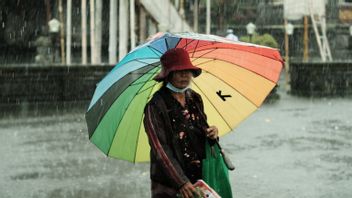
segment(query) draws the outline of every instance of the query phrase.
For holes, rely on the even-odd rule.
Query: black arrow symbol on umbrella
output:
[[[224,98],[229,97],[233,97],[230,95],[221,95],[221,92],[223,91],[219,90],[220,91],[216,92],[219,97],[224,101],[226,101],[226,99]]]

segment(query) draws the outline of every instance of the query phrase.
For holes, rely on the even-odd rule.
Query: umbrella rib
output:
[[[218,113],[223,120],[224,120],[226,124],[230,129],[231,131],[232,129],[232,128],[228,122],[226,120],[221,114],[212,102],[202,90],[196,83],[193,79],[192,81],[197,88],[202,92],[205,97],[214,108]]]
[[[132,86],[141,84],[145,83],[144,84],[153,80],[154,79],[150,79],[150,80],[143,81],[136,83],[132,83],[128,86]],[[147,74],[146,72],[145,74]],[[153,74],[155,74],[154,72]]]
[[[201,40],[197,40],[200,41],[208,42],[210,43],[200,46],[202,47],[207,46],[211,46],[215,44],[219,43],[221,42],[215,41]],[[197,50],[196,50],[198,45],[198,43],[194,50],[192,57],[193,57],[194,54]],[[198,50],[200,51],[201,51],[203,50]]]
[[[107,153],[108,156],[110,152],[110,150],[111,148],[117,133],[116,131],[117,131],[119,127],[122,122],[121,122],[124,116],[127,111],[127,110],[132,102],[134,100],[132,99],[128,104],[128,105],[125,110],[121,118],[121,120],[115,129],[115,133],[113,138],[109,149]],[[143,85],[137,92],[138,93],[139,90],[142,89]],[[151,75],[151,77],[149,79],[153,77],[153,75]],[[136,94],[133,98],[137,95],[138,94]]]
[[[149,64],[154,64],[152,63],[143,62],[140,60],[149,59],[155,59],[159,60],[159,56],[158,58],[154,57],[146,57],[142,59],[132,59],[124,63],[124,64],[117,67],[117,66],[123,59],[112,68],[110,72],[105,75],[107,76],[113,71],[121,67],[123,67],[123,66],[132,62],[135,61],[143,63],[144,63],[148,64],[145,66],[151,65]]]
[[[191,40],[190,39],[186,39],[186,44],[183,48],[186,49],[189,45],[190,44],[196,40],[194,39],[193,39],[189,42],[187,42],[187,40]]]
[[[138,69],[149,66],[153,66],[156,67],[160,65],[160,61],[155,62],[151,63],[145,62],[141,60],[137,59],[136,58],[136,62],[142,63],[145,64],[145,65],[139,68]],[[160,59],[158,58],[157,58],[158,60]]]
[[[135,61],[146,64],[146,65],[139,68],[137,69],[141,69],[142,68],[156,63],[157,62],[152,63],[148,63],[140,60],[149,59],[154,59],[159,60],[159,56],[158,58],[154,57],[145,57],[147,58],[139,59],[132,59],[124,63],[124,64],[117,67],[116,67],[119,63],[118,63],[111,69],[109,73],[106,74],[104,78],[109,75],[110,75],[110,73],[121,67],[123,67],[123,66],[132,62]],[[121,59],[120,63],[121,61],[122,61]],[[102,80],[104,80],[103,78]]]
[[[187,47],[188,39],[190,38],[185,38],[185,40],[186,44],[181,48],[185,49],[186,45]]]
[[[136,95],[140,94],[145,91],[153,87],[157,84],[159,83],[157,82],[154,83],[154,84],[146,88],[141,91],[139,91]]]
[[[244,95],[238,90],[234,87],[232,86],[228,83],[219,77],[204,69],[203,69],[205,72],[213,76],[221,81],[233,89],[237,92],[242,96],[252,103],[255,107],[259,108],[259,106],[258,106],[254,103],[247,97]]]
[[[155,48],[151,49],[150,49],[154,54],[158,56],[157,58],[155,57],[146,57],[142,59],[159,59],[160,58],[159,54],[155,53],[153,49]],[[124,65],[130,62],[137,60],[138,59],[132,59],[124,63]],[[130,53],[132,52],[128,53],[125,57],[133,53]],[[145,47],[149,48],[149,45],[145,46]],[[121,62],[123,59],[120,61]],[[119,64],[118,62],[117,65]],[[141,49],[143,49],[142,47]]]
[[[210,62],[211,62],[217,59],[211,59],[207,60],[207,61],[196,64],[194,65],[197,66]],[[207,59],[206,57],[205,59]]]
[[[153,66],[152,65],[156,67],[159,66],[160,63],[158,61],[158,64],[154,63],[147,63],[139,60],[135,60],[138,62],[147,64],[147,65],[143,67],[149,66]],[[133,72],[133,71],[127,74],[128,75],[132,75],[132,73],[135,74],[147,74],[152,73],[150,74],[154,74],[157,72],[152,72],[150,71],[142,73]],[[148,81],[143,81],[136,83],[133,82],[129,85],[131,86],[140,84],[145,83],[150,81],[152,80],[146,80]],[[155,68],[151,69],[152,70]],[[142,66],[141,68],[143,68]]]
[[[192,62],[199,59],[199,58],[203,58],[201,57],[216,50],[218,48],[214,48],[209,51],[203,54],[198,57],[197,57],[193,60],[192,61]]]
[[[133,61],[137,61],[143,63],[150,64],[154,64],[152,63],[148,63],[143,61],[143,60],[148,59],[154,59],[158,60],[161,58],[157,57],[144,57],[146,58],[141,58],[133,59]],[[128,63],[127,61],[126,63]]]
[[[271,57],[261,54],[254,52],[252,52],[248,50],[244,49],[244,50],[236,48],[226,47],[217,47],[217,49],[230,49],[235,50],[242,51],[253,54],[265,57],[276,61],[280,61],[280,62],[283,60],[279,59],[281,60],[274,59],[276,58]],[[195,50],[198,52],[204,51],[206,50],[210,50],[208,49],[201,49],[199,50]],[[249,46],[245,46],[248,47],[255,48],[257,47]],[[274,51],[279,52],[275,49],[271,49]]]
[[[153,63],[149,63],[142,60],[144,59],[134,59],[138,62],[143,63],[147,65],[147,66],[152,65],[158,66],[160,63],[160,61],[155,62]],[[154,59],[160,60],[160,58],[156,58]]]
[[[167,41],[166,36],[164,39],[167,49],[169,49],[169,45]]]
[[[141,62],[139,63],[144,63],[147,65],[142,66],[139,68],[137,70],[147,67],[151,65],[155,64],[155,66],[158,66],[159,62],[160,61],[152,63],[148,63],[138,60],[134,59],[129,61],[124,64],[125,66],[125,64],[130,63],[134,61]],[[114,86],[114,84],[115,84],[122,78],[118,79],[111,84],[101,95],[96,101],[96,102],[105,95],[103,94],[110,89],[110,87]],[[106,77],[110,75],[115,68],[116,67],[114,67],[100,82],[102,82],[105,78]],[[133,73],[133,71],[130,71],[130,72],[125,75],[127,75]],[[96,104],[95,102],[92,107],[90,109]],[[124,66],[123,65],[121,66],[120,67]],[[139,78],[135,79],[138,80],[138,79]],[[131,85],[133,83],[132,81]],[[157,59],[159,59],[158,57]]]
[[[216,75],[206,70],[204,71],[207,73],[208,73],[221,81],[229,86],[235,90],[241,95],[249,101],[255,106],[256,106],[258,109],[260,105],[257,105],[246,96],[241,92],[239,90],[232,86],[228,83]]]
[[[139,85],[140,84],[149,82],[153,80],[154,79],[148,79],[150,80],[143,81],[136,83],[131,83],[129,86]],[[152,72],[154,71],[150,71],[143,73],[132,73],[135,74],[149,74],[150,73],[154,75],[155,74],[160,70],[155,70],[157,71]],[[152,70],[155,68],[151,69]],[[158,66],[157,64],[156,66]],[[140,91],[139,93],[141,93]]]
[[[154,53],[158,56],[160,57],[160,55],[154,52],[153,49],[157,51],[161,54],[164,54],[162,52],[155,48],[149,45],[147,47],[152,49],[153,53]]]
[[[154,52],[153,49],[157,51],[161,54],[164,54],[162,52],[155,48],[149,45],[146,46],[151,49],[152,49],[153,53],[154,53],[158,56],[160,57],[160,55]],[[182,39],[183,38],[174,37],[179,39],[176,45],[175,46],[175,47],[179,44]],[[168,47],[168,44],[166,39],[165,37],[165,42]]]
[[[159,56],[158,58],[154,57],[146,57],[142,59],[133,59],[128,61],[123,64],[124,65],[119,66],[119,68],[124,66],[125,65],[135,61],[138,62],[147,64],[146,66],[150,65],[155,63],[156,62],[152,63],[148,63],[141,60],[148,59],[154,59],[159,60]],[[114,70],[115,66],[114,68],[110,71]],[[117,64],[118,66],[118,63]]]
[[[192,53],[192,59],[194,56],[194,54],[197,48],[200,41],[201,40],[197,40],[197,43]]]
[[[140,72],[133,72],[133,74],[151,74],[149,73],[153,74],[155,72],[151,72],[149,71],[144,73],[142,72],[138,73]],[[136,83],[133,85],[139,84],[141,83]],[[129,73],[129,75],[132,75],[132,73]],[[147,81],[141,81],[144,82],[149,82]]]
[[[210,60],[213,60],[211,61],[217,60],[229,63],[238,67],[246,70],[257,75],[262,77],[271,82],[275,84],[276,84],[278,83],[260,74],[255,71],[249,69],[245,67],[243,67],[232,62],[225,60],[223,60],[214,58]],[[197,64],[200,65],[204,64],[208,62],[211,62],[209,61],[201,63]],[[210,58],[206,58],[200,56],[200,57],[197,58],[211,59]],[[278,72],[281,73],[281,72],[282,71]],[[195,60],[197,60],[196,58]]]
[[[178,48],[177,47],[183,38],[179,37],[174,37],[177,38],[178,38],[178,40],[174,48]]]
[[[158,82],[155,82],[153,85],[146,88],[141,91],[139,90],[136,95],[137,95],[145,91],[146,90],[151,89],[149,88],[156,86],[154,85],[158,84]],[[149,82],[153,80],[154,79],[150,79],[144,82]],[[157,70],[153,73],[155,74],[160,70]]]
[[[150,49],[153,53],[159,57],[160,57],[160,54],[156,53],[155,50],[159,52],[160,53],[159,51],[152,47],[148,45],[146,47]]]
[[[140,58],[132,59],[126,62],[122,65],[120,67],[128,63],[135,61],[140,61],[146,59],[157,59],[158,61],[159,57],[142,57],[144,58]],[[150,64],[149,62],[148,64]]]
[[[138,77],[134,80],[127,86],[126,87],[121,93],[122,93],[132,84],[141,78],[144,75],[142,75]],[[118,83],[120,81],[116,81],[107,91],[107,92],[104,93],[99,99],[105,96],[106,96],[106,95],[110,89],[112,87]],[[102,120],[105,115],[98,120],[100,121],[97,121],[97,125],[94,128],[92,135],[93,135],[94,132],[98,126],[101,120]],[[86,112],[86,114],[92,111],[90,110],[96,107],[94,106],[98,105],[97,104],[98,103],[94,104],[88,112]],[[110,106],[105,110],[107,110],[114,104],[112,103],[107,105]],[[114,101],[120,96],[120,95],[116,97],[115,97]],[[148,71],[155,69],[156,68],[152,68]],[[104,113],[105,114],[107,111],[104,112]],[[129,75],[131,73],[130,71]]]
[[[134,83],[134,82],[129,85],[130,86],[136,85],[149,82],[152,81],[153,81],[153,79],[149,79],[145,81],[141,81],[137,83]],[[158,72],[149,72],[151,71],[144,73],[135,73],[138,74],[155,74]],[[159,71],[158,69],[157,71]]]

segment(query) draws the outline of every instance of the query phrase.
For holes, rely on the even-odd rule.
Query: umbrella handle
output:
[[[223,158],[225,164],[228,169],[232,171],[235,170],[235,167],[232,162],[227,156],[225,153],[225,152],[224,148],[223,150],[220,144],[218,139],[216,139],[216,143],[219,148],[221,154]],[[206,123],[206,119],[205,122],[208,129],[209,127],[209,126],[207,122]],[[210,138],[207,139],[211,140]],[[206,130],[205,128],[204,130]]]
[[[235,167],[231,161],[227,156],[225,153],[225,152],[220,145],[219,141],[217,139],[216,142],[218,146],[223,157],[224,162],[227,168],[232,171],[235,170]]]

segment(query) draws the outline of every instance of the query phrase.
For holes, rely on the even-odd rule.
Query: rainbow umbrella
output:
[[[161,70],[160,57],[170,48],[183,48],[188,51],[193,64],[201,68],[204,72],[198,77],[193,79],[191,87],[202,96],[209,123],[216,125],[221,136],[231,131],[242,121],[257,109],[277,83],[282,67],[282,59],[277,49],[240,42],[231,41],[219,36],[190,33],[158,33],[147,42],[139,46],[130,52],[98,83],[93,97],[86,113],[86,118],[90,141],[108,156],[133,162],[149,161],[149,146],[143,123],[143,113],[144,107],[155,91],[159,89],[161,84],[151,79]]]

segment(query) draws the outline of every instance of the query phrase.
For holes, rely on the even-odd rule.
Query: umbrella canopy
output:
[[[86,114],[86,118],[90,140],[103,152],[108,156],[133,162],[148,161],[150,148],[143,124],[143,113],[144,107],[154,93],[160,88],[161,84],[153,80],[154,76],[161,71],[160,58],[169,48],[183,48],[188,51],[193,64],[203,70],[202,74],[192,80],[191,88],[202,96],[204,103],[204,108],[208,118],[208,122],[217,126],[219,130],[219,134],[223,135],[231,131],[242,121],[257,109],[277,83],[282,67],[282,59],[277,49],[240,42],[231,41],[219,36],[190,33],[180,33],[176,34],[166,33],[159,33],[146,43],[137,47],[126,55],[98,84]]]

